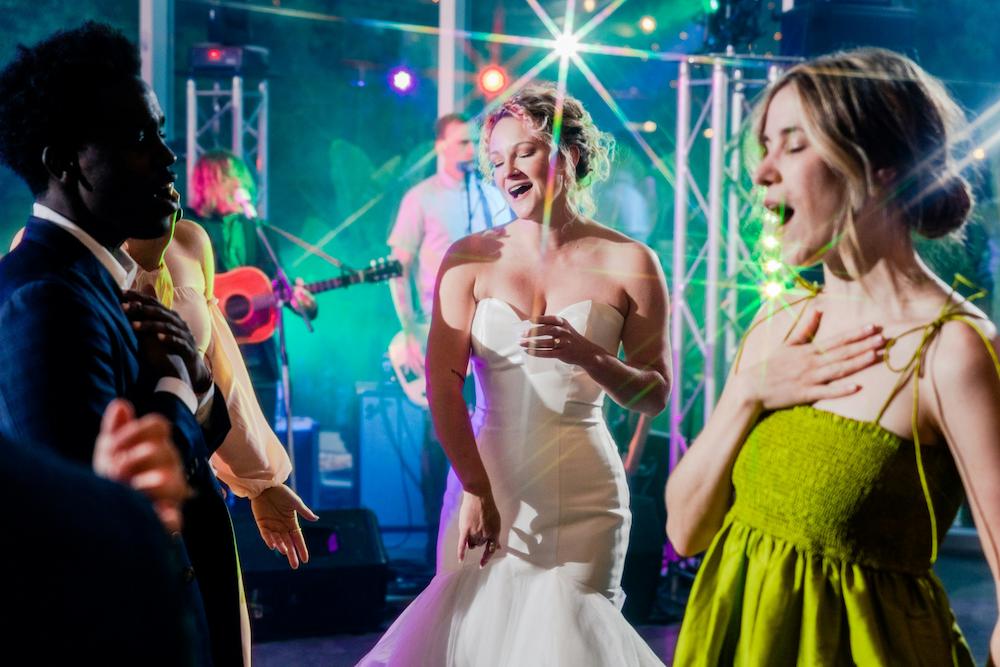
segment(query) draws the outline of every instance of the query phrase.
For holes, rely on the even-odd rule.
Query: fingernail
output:
[[[136,330],[140,329],[141,327],[141,323],[139,322],[133,322],[132,324],[132,328]]]
[[[158,333],[160,334],[157,334],[157,338],[162,341],[165,340],[166,336],[166,335],[162,333]]]

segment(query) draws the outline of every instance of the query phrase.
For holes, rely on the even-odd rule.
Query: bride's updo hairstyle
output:
[[[568,205],[575,214],[591,216],[597,208],[590,187],[608,178],[614,145],[613,136],[597,129],[590,115],[578,100],[567,94],[563,98],[561,133],[558,146],[566,180]],[[486,178],[493,179],[493,166],[488,159],[490,137],[496,124],[505,117],[512,117],[524,123],[531,133],[551,148],[553,144],[553,128],[559,96],[557,88],[552,83],[536,83],[523,88],[485,118],[479,145],[480,169]],[[580,158],[574,163],[571,150],[575,146]]]
[[[909,229],[927,238],[939,238],[957,230],[964,224],[973,202],[970,185],[958,172],[952,154],[956,134],[964,125],[964,115],[940,82],[907,57],[887,50],[867,48],[826,55],[795,66],[777,80],[758,107],[754,133],[761,140],[766,112],[775,94],[786,86],[794,88],[800,98],[805,118],[804,134],[826,164],[843,179],[844,199],[840,231],[856,247],[855,219],[862,206],[870,197],[877,196],[885,206],[897,207]],[[875,173],[884,168],[894,175],[888,187],[879,184]]]

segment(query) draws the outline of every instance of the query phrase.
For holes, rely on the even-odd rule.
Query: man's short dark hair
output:
[[[447,127],[454,123],[467,123],[469,119],[464,114],[458,113],[450,113],[439,117],[435,123],[435,140],[441,140],[444,138]]]
[[[88,22],[78,28],[59,32],[31,47],[18,46],[16,57],[0,73],[0,160],[21,176],[35,196],[47,190],[49,176],[41,160],[43,148],[54,145],[77,148],[87,143],[100,119],[98,106],[88,102],[104,91],[125,83],[137,81],[140,75],[140,61],[135,46],[121,31],[104,24]]]

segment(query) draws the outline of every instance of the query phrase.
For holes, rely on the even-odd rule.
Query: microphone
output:
[[[256,209],[251,201],[250,193],[246,188],[241,186],[234,191],[233,196],[233,201],[240,206],[245,216],[249,219],[256,219],[258,216]]]

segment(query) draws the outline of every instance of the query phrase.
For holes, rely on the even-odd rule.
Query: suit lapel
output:
[[[45,248],[42,256],[38,258],[79,288],[81,297],[85,298],[111,327],[120,346],[120,352],[128,361],[127,366],[130,370],[126,384],[134,383],[138,372],[138,344],[133,331],[121,307],[121,291],[108,271],[86,246],[66,230],[44,219],[31,217],[27,223],[23,242],[37,243]]]

